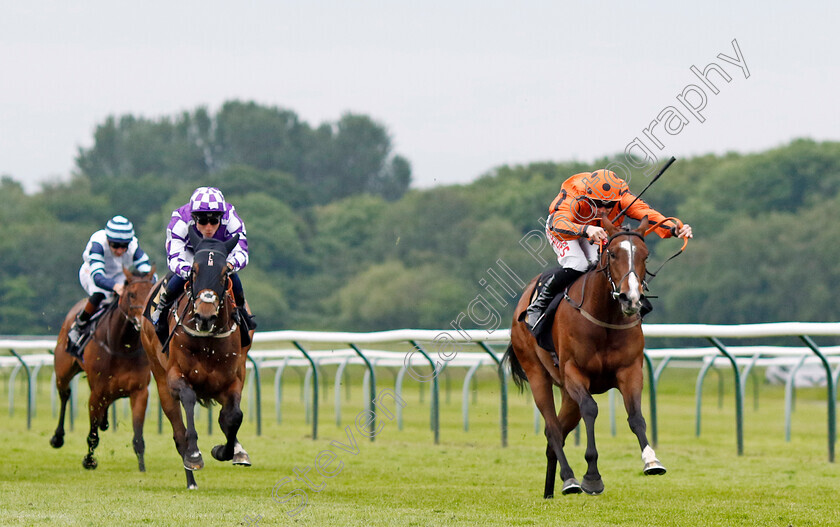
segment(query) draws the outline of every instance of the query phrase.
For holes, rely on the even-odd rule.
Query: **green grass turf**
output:
[[[101,433],[97,470],[85,471],[80,463],[86,451],[87,415],[79,415],[62,448],[56,451],[47,444],[57,422],[51,415],[46,373],[38,387],[38,413],[27,431],[23,383],[17,380],[15,416],[9,418],[5,405],[0,423],[0,525],[412,525],[729,526],[819,526],[840,524],[836,497],[840,484],[840,466],[827,462],[826,389],[800,389],[794,414],[792,442],[784,442],[784,388],[761,385],[758,410],[754,409],[751,383],[745,408],[745,452],[737,456],[731,373],[724,372],[727,388],[721,409],[717,405],[717,384],[711,376],[705,385],[702,437],[694,437],[696,369],[667,368],[660,384],[658,457],[668,469],[667,475],[643,477],[639,448],[627,426],[622,405],[617,408],[617,436],[611,436],[608,397],[599,395],[600,414],[596,427],[600,469],[607,489],[602,496],[574,495],[542,500],[545,465],[543,434],[534,432],[531,396],[510,391],[509,447],[500,448],[498,390],[491,367],[481,371],[477,403],[470,406],[470,431],[462,430],[461,391],[463,372],[453,372],[451,398],[447,404],[443,380],[440,444],[435,446],[429,424],[429,392],[426,386],[421,402],[417,383],[406,382],[405,428],[387,419],[373,444],[353,429],[353,418],[364,409],[359,370],[354,368],[350,401],[342,400],[342,427],[350,425],[358,444],[356,456],[330,446],[331,439],[347,442],[344,429],[335,426],[333,374],[321,404],[318,440],[311,440],[311,425],[306,425],[297,374],[285,376],[282,425],[276,423],[270,375],[263,382],[263,432],[257,437],[255,422],[245,419],[239,438],[252,457],[253,467],[243,468],[212,460],[209,449],[223,438],[216,424],[208,437],[206,411],[202,408],[197,431],[206,466],[195,474],[200,488],[189,492],[167,421],[162,435],[157,434],[157,412],[152,412],[146,422],[146,473],[139,473],[131,445],[130,423],[118,402],[118,429]],[[272,500],[272,487],[285,477],[294,478],[293,467],[314,466],[318,453],[331,448],[343,464],[341,472],[329,480],[310,472],[314,484],[325,484],[320,493],[307,489],[308,503],[296,517],[287,516],[293,505]],[[579,479],[585,471],[584,446],[576,446],[571,435],[565,451]],[[393,387],[393,375],[381,369],[378,388]],[[4,404],[8,391],[8,376],[0,377]],[[154,387],[150,404],[157,405]],[[645,393],[645,416],[650,415]],[[279,495],[292,490],[287,484]]]

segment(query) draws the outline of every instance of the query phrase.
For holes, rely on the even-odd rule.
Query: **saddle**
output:
[[[91,316],[88,323],[85,326],[80,337],[78,346],[72,350],[71,355],[81,358],[83,355],[83,351],[95,333],[101,320],[105,314],[116,308],[118,303],[115,299],[108,302],[101,303],[95,312]]]
[[[533,330],[538,345],[549,352],[553,360],[555,366],[559,366],[559,361],[557,352],[554,346],[552,335],[552,327],[555,314],[560,303],[564,298],[568,289],[568,287],[562,292],[557,294],[546,309],[545,314]],[[532,300],[541,293],[547,278],[552,273],[549,271],[540,276],[531,299]]]

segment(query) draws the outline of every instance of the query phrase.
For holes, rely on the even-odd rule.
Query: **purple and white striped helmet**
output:
[[[225,200],[221,191],[214,187],[200,187],[195,190],[190,199],[191,212],[224,212],[225,206]]]

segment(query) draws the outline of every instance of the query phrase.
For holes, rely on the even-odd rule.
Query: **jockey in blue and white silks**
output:
[[[68,347],[77,345],[92,315],[104,299],[110,300],[122,293],[125,278],[123,268],[135,267],[136,271],[145,273],[151,270],[149,259],[135,236],[132,223],[123,216],[115,216],[107,222],[106,228],[92,234],[83,253],[83,263],[79,270],[79,280],[85,291],[90,295],[84,308],[77,314],[76,319],[68,334]]]
[[[237,273],[247,265],[249,260],[247,239],[245,225],[232,205],[226,202],[221,191],[213,187],[199,187],[193,193],[189,202],[173,211],[166,233],[166,249],[169,272],[165,280],[166,285],[160,296],[158,304],[151,314],[151,318],[162,341],[166,338],[168,331],[167,316],[172,304],[183,289],[189,277],[194,255],[193,248],[189,239],[190,230],[205,238],[211,237],[221,241],[227,241],[238,235],[238,242],[227,257],[227,264],[230,269],[233,293],[239,317],[249,330],[255,328],[256,324],[244,308],[245,303],[243,287]]]

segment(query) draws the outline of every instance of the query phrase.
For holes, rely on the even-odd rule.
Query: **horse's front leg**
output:
[[[556,466],[559,461],[560,467],[560,476],[563,481],[562,494],[577,493],[581,491],[580,483],[576,479],[563,451],[564,444],[562,428],[555,411],[553,388],[550,377],[536,367],[533,372],[526,370],[535,402],[543,417],[545,424],[545,433],[547,441],[546,455],[547,463],[544,493],[544,499],[552,498],[554,493]]]
[[[57,427],[54,433],[50,440],[50,445],[55,448],[59,448],[63,446],[64,442],[65,429],[64,425],[67,405],[71,392],[70,383],[72,379],[81,369],[77,362],[71,359],[68,360],[69,356],[65,353],[60,353],[56,358],[55,368],[56,372],[56,386],[60,400],[60,413]]]
[[[84,468],[89,469],[96,469],[98,464],[94,456],[94,452],[99,442],[99,430],[105,420],[111,401],[102,396],[99,390],[93,389],[88,403],[90,420],[90,430],[87,438],[87,442],[89,450],[83,461]]]
[[[143,437],[143,429],[148,398],[148,386],[135,391],[130,394],[134,435],[132,443],[138,460],[138,467],[141,472],[145,472],[144,453],[145,449],[145,445]]]
[[[188,471],[200,470],[204,465],[203,459],[200,451],[197,445],[197,434],[194,415],[197,398],[195,392],[189,384],[184,379],[180,374],[176,377],[171,373],[175,370],[170,370],[168,377],[168,383],[172,396],[183,405],[187,422],[186,428],[184,449],[182,453],[184,466]]]
[[[571,398],[577,402],[587,433],[587,445],[585,453],[588,468],[581,484],[583,491],[592,495],[601,494],[605,488],[597,466],[598,454],[595,441],[594,426],[598,413],[598,406],[589,390],[588,380],[571,362],[567,362],[565,368],[565,388]]]
[[[226,438],[226,443],[214,446],[211,452],[214,458],[220,461],[231,461],[235,465],[250,466],[251,464],[248,454],[237,440],[237,434],[243,419],[243,415],[240,406],[242,384],[238,379],[234,386],[227,392],[218,398],[222,406],[219,417],[219,424]]]
[[[160,370],[155,375],[161,407],[171,424],[173,431],[173,438],[178,452],[182,459],[185,455],[186,449],[186,430],[183,422],[182,415],[178,401],[174,397],[171,392],[167,380],[168,376]],[[187,488],[193,490],[198,488],[193,471],[185,468],[185,472],[187,484]],[[159,369],[161,366],[153,364],[153,369]]]
[[[641,398],[643,383],[643,375],[641,365],[637,367],[626,368],[617,372],[618,389],[622,394],[628,417],[628,423],[631,430],[637,437],[642,453],[644,475],[658,475],[665,474],[666,470],[657,458],[653,449],[650,445],[646,436],[646,423],[641,410]]]

